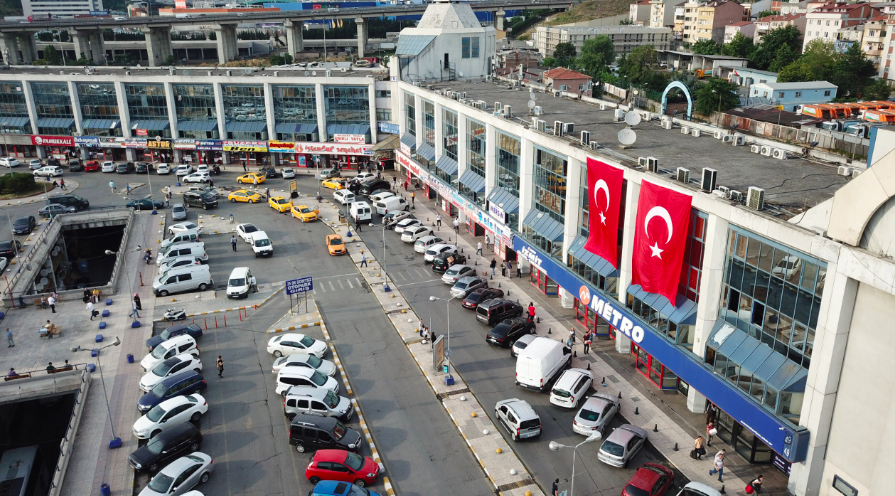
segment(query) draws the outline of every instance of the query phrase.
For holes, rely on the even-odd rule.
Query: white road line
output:
[[[344,286],[342,280],[338,280],[340,281],[337,281],[339,285],[341,290],[344,290]],[[331,281],[330,284],[332,284]]]
[[[360,280],[360,279],[356,277],[355,280],[356,284],[357,282],[358,287],[363,287],[363,285]]]
[[[332,278],[346,277],[356,275],[356,273],[347,273],[343,274],[333,275],[328,276],[318,277],[311,274],[314,278],[315,280],[334,279]]]
[[[335,291],[335,288],[332,281],[328,281],[331,288],[331,290]]]
[[[422,272],[418,269],[414,269],[414,272],[420,277],[424,278],[428,277],[428,273],[427,275],[424,271]]]
[[[411,283],[403,284],[400,285],[400,287],[404,287],[422,284],[426,284],[431,283],[437,281],[437,279],[428,279],[430,280],[419,281]]]
[[[354,286],[351,281],[346,279],[346,281],[351,289],[354,289]]]
[[[404,272],[397,272],[397,276],[400,277],[401,280],[406,280],[406,278],[403,273]]]

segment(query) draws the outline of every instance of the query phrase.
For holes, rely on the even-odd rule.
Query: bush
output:
[[[33,174],[13,172],[0,176],[0,193],[4,194],[25,193],[32,191],[35,187],[35,182]]]

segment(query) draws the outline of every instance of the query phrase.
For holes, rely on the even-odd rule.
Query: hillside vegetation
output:
[[[551,17],[541,25],[550,26],[587,21],[595,19],[614,16],[628,13],[631,2],[630,0],[605,0],[595,1],[591,0],[582,2],[571,9]]]

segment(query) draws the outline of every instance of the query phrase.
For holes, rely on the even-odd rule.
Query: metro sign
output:
[[[616,329],[622,332],[633,341],[637,343],[641,343],[644,337],[644,329],[629,318],[622,311],[616,310],[613,306],[614,302],[601,298],[597,294],[592,294],[589,288],[585,285],[580,285],[578,299],[583,305],[587,306],[595,313],[599,315]]]

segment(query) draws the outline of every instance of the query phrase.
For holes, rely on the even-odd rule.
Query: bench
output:
[[[4,377],[4,381],[9,381],[18,379],[27,378],[28,378],[32,376],[28,373],[24,374],[18,374],[14,376],[8,376]]]
[[[49,374],[53,374],[73,370],[73,366],[72,365],[68,365],[68,366],[59,367],[52,370],[47,370],[48,375]]]

